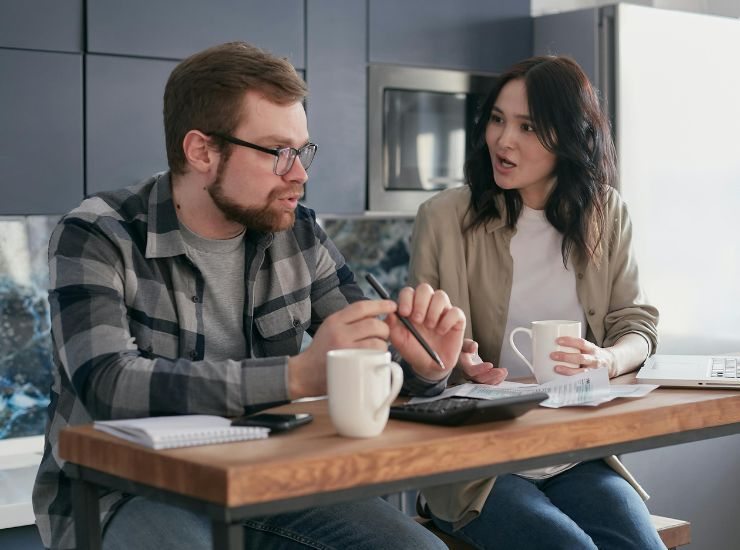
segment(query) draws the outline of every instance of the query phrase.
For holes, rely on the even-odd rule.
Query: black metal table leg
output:
[[[72,478],[72,488],[73,513],[77,550],[101,550],[102,544],[100,524],[99,504],[97,490],[95,485],[77,478]]]
[[[240,522],[232,523],[228,523],[214,519],[212,522],[212,537],[214,550],[244,550],[244,527]]]

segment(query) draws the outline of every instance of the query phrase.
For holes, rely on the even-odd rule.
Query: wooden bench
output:
[[[653,525],[655,526],[661,539],[668,549],[673,549],[691,543],[690,522],[654,515],[651,516]],[[474,550],[472,546],[445,533],[437,528],[431,519],[427,519],[420,517],[415,517],[416,521],[431,531],[446,544],[450,550]]]

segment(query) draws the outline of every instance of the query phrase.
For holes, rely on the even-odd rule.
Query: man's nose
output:
[[[308,180],[308,175],[306,170],[303,166],[299,158],[296,157],[291,168],[283,177],[292,183],[303,184]]]

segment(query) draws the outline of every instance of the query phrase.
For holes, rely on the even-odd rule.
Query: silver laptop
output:
[[[637,375],[637,382],[655,384],[663,386],[675,386],[740,389],[740,356],[669,355],[662,355],[656,354],[648,359]]]

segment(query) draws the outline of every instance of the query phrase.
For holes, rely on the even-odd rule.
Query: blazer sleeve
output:
[[[632,225],[626,205],[615,191],[611,199],[616,202],[612,217],[615,221],[608,253],[611,284],[611,293],[608,312],[604,321],[605,332],[604,347],[612,345],[623,336],[629,333],[637,333],[647,340],[650,355],[654,354],[657,344],[657,326],[659,315],[657,308],[649,303],[647,296],[639,282],[638,266],[632,245]]]
[[[427,283],[435,289],[440,288],[439,258],[439,248],[433,216],[430,212],[429,203],[424,203],[420,207],[416,216],[411,238],[411,248],[409,268],[409,285],[415,287],[421,283]]]

